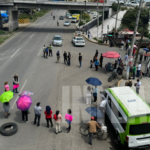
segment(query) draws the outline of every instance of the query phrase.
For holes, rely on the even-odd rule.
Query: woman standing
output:
[[[4,83],[4,86],[5,92],[10,90],[9,89],[8,81]]]
[[[45,112],[44,112],[47,123],[47,128],[49,128],[49,121],[51,124],[51,129],[53,127],[52,118],[52,113],[53,113],[50,106],[46,106],[46,108]]]
[[[5,102],[4,104],[3,102],[3,106],[5,113],[5,118],[8,118],[9,114],[10,116],[9,109],[10,111],[10,106],[9,102]]]
[[[72,113],[71,109],[68,109],[68,113],[65,115],[65,119],[67,122],[69,126],[68,127],[66,130],[67,130],[67,133],[69,133],[71,129],[71,123],[73,119],[73,116],[70,114]]]
[[[60,125],[62,117],[60,113],[59,114],[59,109],[58,111],[57,109],[56,114],[54,114],[54,118],[56,122],[56,132],[55,133],[57,134],[62,132],[61,129]]]
[[[16,85],[18,87],[13,88],[13,93],[18,93],[18,89],[17,91],[19,85],[19,81],[18,76],[16,73],[15,76],[13,78],[13,85]]]

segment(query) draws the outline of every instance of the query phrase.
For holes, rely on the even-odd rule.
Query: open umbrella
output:
[[[91,77],[86,80],[87,83],[92,85],[95,86],[99,86],[103,83],[97,78]]]
[[[116,52],[112,51],[109,51],[102,54],[104,55],[101,56],[108,58],[119,58],[120,56],[121,55]]]
[[[143,51],[144,49],[147,53],[149,50],[148,48],[143,48]]]
[[[21,111],[25,111],[25,110],[29,109],[32,103],[31,97],[27,96],[28,95],[24,95],[22,96],[17,100],[16,105],[17,103],[17,108],[21,110]]]
[[[21,93],[20,96],[26,95],[31,96],[29,95],[33,95],[33,92],[27,91],[25,91]]]
[[[111,37],[114,35],[107,35]]]
[[[103,118],[103,112],[102,112],[98,109],[95,107],[89,107],[85,109],[87,113],[91,115],[92,116],[99,118]]]
[[[9,91],[7,91],[3,93],[0,97],[0,102],[5,103],[5,102],[9,102],[13,97],[13,92]]]

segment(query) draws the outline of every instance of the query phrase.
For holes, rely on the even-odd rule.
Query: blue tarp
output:
[[[9,16],[5,13],[1,13],[1,17],[7,18]]]

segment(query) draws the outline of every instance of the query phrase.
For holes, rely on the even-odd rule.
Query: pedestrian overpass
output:
[[[57,9],[74,10],[96,10],[98,9],[99,11],[103,9],[103,3],[98,3],[98,5],[94,2],[81,2],[63,1],[58,1],[40,0],[0,0],[0,10],[9,10],[9,31],[11,31],[18,27],[18,9],[27,8],[32,8],[30,9],[36,8],[53,9]],[[109,11],[109,14],[111,14],[111,9],[112,3],[108,2],[106,3],[105,4],[104,11]],[[1,23],[1,18],[0,21]]]

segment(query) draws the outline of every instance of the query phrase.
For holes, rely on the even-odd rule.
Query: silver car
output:
[[[70,21],[65,21],[64,24],[64,26],[69,26],[70,25]]]
[[[53,38],[52,42],[53,46],[62,46],[63,44],[63,40],[61,36],[59,35],[55,35]]]

